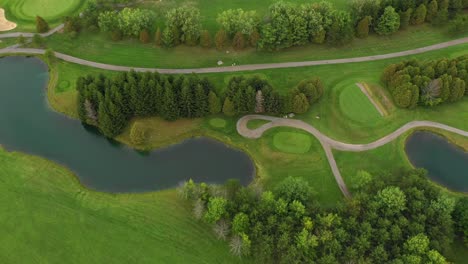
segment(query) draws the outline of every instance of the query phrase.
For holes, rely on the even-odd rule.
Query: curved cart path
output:
[[[8,33],[0,34],[0,39],[9,38],[17,38],[22,35],[23,37],[27,38],[31,38],[37,33],[23,32],[11,32],[13,33]],[[56,27],[45,33],[38,34],[41,35],[43,37],[47,37],[53,34],[54,34],[64,28],[64,24],[61,24]]]
[[[356,152],[365,151],[377,148],[391,142],[404,133],[414,128],[427,127],[436,128],[455,133],[463,136],[468,137],[468,131],[466,131],[443,124],[430,121],[413,121],[408,123],[391,133],[373,142],[366,144],[353,144],[341,142],[330,138],[322,133],[311,125],[300,120],[289,119],[260,115],[248,115],[239,119],[237,123],[237,130],[239,134],[247,138],[257,139],[261,137],[265,131],[275,127],[289,127],[301,129],[307,131],[318,139],[324,149],[331,168],[335,178],[341,190],[346,197],[351,196],[343,180],[340,172],[333,155],[332,150],[333,149]],[[246,124],[251,120],[255,120],[257,119],[271,121],[256,129],[249,129]]]
[[[55,52],[56,56],[61,59],[69,62],[101,69],[116,71],[127,71],[131,70],[140,71],[156,71],[165,74],[179,74],[202,73],[216,73],[229,72],[248,71],[270,69],[288,68],[323,65],[340,64],[359,62],[375,61],[380,60],[424,53],[430,51],[441,49],[466,43],[468,43],[468,37],[463,38],[416,49],[392,53],[386,54],[351,58],[324,60],[311,61],[278,63],[256,64],[234,66],[214,67],[203,68],[181,69],[146,68],[122,66],[95,62],[82,59],[61,53]],[[10,47],[8,48],[0,49],[0,54],[12,54],[16,53],[21,54],[45,54],[45,49],[34,49]],[[55,28],[55,32],[51,31],[45,34],[52,34],[61,29]],[[19,33],[8,33],[11,34],[21,34]],[[58,27],[64,27],[62,25]],[[9,34],[3,34],[4,36]]]

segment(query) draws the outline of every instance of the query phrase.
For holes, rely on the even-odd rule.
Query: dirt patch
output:
[[[0,31],[6,31],[14,29],[17,26],[16,23],[8,21],[5,16],[5,13],[3,8],[0,8]]]

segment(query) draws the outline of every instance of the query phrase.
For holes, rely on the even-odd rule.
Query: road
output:
[[[307,131],[318,139],[325,151],[329,163],[335,178],[342,192],[347,197],[351,196],[348,189],[347,189],[333,155],[332,149],[343,151],[360,152],[374,149],[384,145],[394,140],[404,133],[415,128],[427,127],[440,129],[464,136],[468,138],[468,131],[466,131],[439,123],[428,121],[413,121],[408,123],[391,133],[373,142],[366,144],[352,144],[338,141],[330,138],[322,133],[311,125],[301,120],[289,119],[260,115],[247,115],[238,120],[237,125],[237,130],[239,134],[247,138],[255,139],[261,137],[265,131],[275,127],[289,127],[301,129]],[[251,120],[257,120],[257,119],[269,121],[269,123],[265,124],[258,128],[254,129],[249,129],[246,124]]]
[[[323,65],[342,64],[349,63],[375,61],[412,55],[414,55],[458,45],[468,43],[468,37],[463,38],[416,49],[392,53],[386,54],[360,57],[339,59],[310,61],[277,63],[257,64],[231,66],[213,67],[203,68],[181,69],[148,68],[132,67],[106,64],[82,59],[61,53],[55,52],[56,56],[61,59],[69,62],[96,68],[114,71],[125,71],[134,70],[139,72],[152,71],[156,71],[165,74],[179,74],[202,73],[217,73],[230,72],[249,71],[269,69],[275,69],[301,67]],[[0,54],[44,54],[46,50],[42,49],[15,48],[8,48],[0,49]],[[50,35],[61,29],[55,28],[54,30],[45,34]],[[2,34],[0,37],[4,36],[9,34]],[[8,33],[11,34],[21,34],[19,33]],[[32,33],[23,33],[27,35]]]

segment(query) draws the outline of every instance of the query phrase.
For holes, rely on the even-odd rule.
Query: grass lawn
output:
[[[231,48],[221,51],[214,49],[206,49],[199,47],[180,46],[169,49],[157,47],[153,44],[143,44],[136,40],[126,40],[114,42],[105,34],[88,33],[84,32],[75,39],[71,39],[65,34],[55,34],[47,39],[47,46],[54,50],[85,59],[103,63],[139,67],[182,68],[216,67],[219,60],[224,61],[224,66],[249,64],[313,60],[345,58],[382,54],[417,48],[450,40],[454,38],[446,34],[446,28],[437,28],[427,25],[415,26],[387,37],[372,35],[366,39],[356,39],[350,44],[340,47],[333,47],[326,45],[310,45],[283,50],[276,52],[257,51],[253,49],[247,49],[243,51],[235,51]]]
[[[280,132],[276,133],[273,137],[273,146],[278,150],[285,153],[298,154],[303,154],[307,153],[310,149],[312,144],[311,141],[311,137],[308,133],[300,131],[290,131],[286,132]]]
[[[18,24],[14,31],[35,31],[35,18],[37,15],[43,17],[48,22],[50,26],[55,26],[59,24],[64,16],[78,13],[85,5],[88,0],[0,0],[0,7],[4,8],[6,12],[5,14],[8,19]]]
[[[7,39],[1,39],[0,42],[0,49],[3,48],[11,46],[16,44],[17,40],[13,38],[9,38]]]
[[[210,125],[215,128],[222,128],[226,127],[227,122],[226,121],[225,119],[221,118],[213,118],[209,120]]]
[[[369,99],[360,89],[356,84],[346,84],[344,88],[339,97],[339,102],[340,108],[344,115],[355,121],[363,123],[375,122],[379,120],[381,116],[377,109],[374,106]]]
[[[240,260],[229,253],[227,243],[216,240],[210,228],[206,225],[192,219],[189,205],[177,198],[174,190],[145,194],[115,195],[93,192],[81,187],[70,171],[44,159],[17,153],[10,153],[0,148],[0,193],[0,205],[2,209],[0,220],[5,231],[0,238],[0,258],[3,263],[185,263],[249,263],[244,259]]]
[[[255,129],[260,127],[265,124],[269,123],[271,121],[257,119],[255,120],[249,120],[247,124],[247,127],[250,129]]]

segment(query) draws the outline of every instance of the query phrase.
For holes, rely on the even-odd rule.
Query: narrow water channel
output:
[[[447,187],[452,190],[462,192],[468,192],[468,152],[465,151],[449,142],[441,136],[425,131],[418,131],[410,135],[406,143],[406,152],[411,162],[415,167],[424,168],[428,171],[428,176],[433,180]]]
[[[243,184],[248,184],[252,179],[254,172],[254,165],[245,153],[228,147],[220,142],[206,138],[190,139],[173,146],[148,153],[142,154],[127,147],[111,142],[91,129],[84,127],[79,121],[70,119],[51,110],[47,103],[46,92],[48,74],[46,65],[38,59],[22,57],[7,57],[0,60],[0,145],[11,151],[18,151],[40,156],[66,166],[75,172],[82,184],[94,190],[109,192],[142,192],[158,190],[174,187],[180,182],[191,178],[197,182],[223,183],[229,179],[237,179]]]

